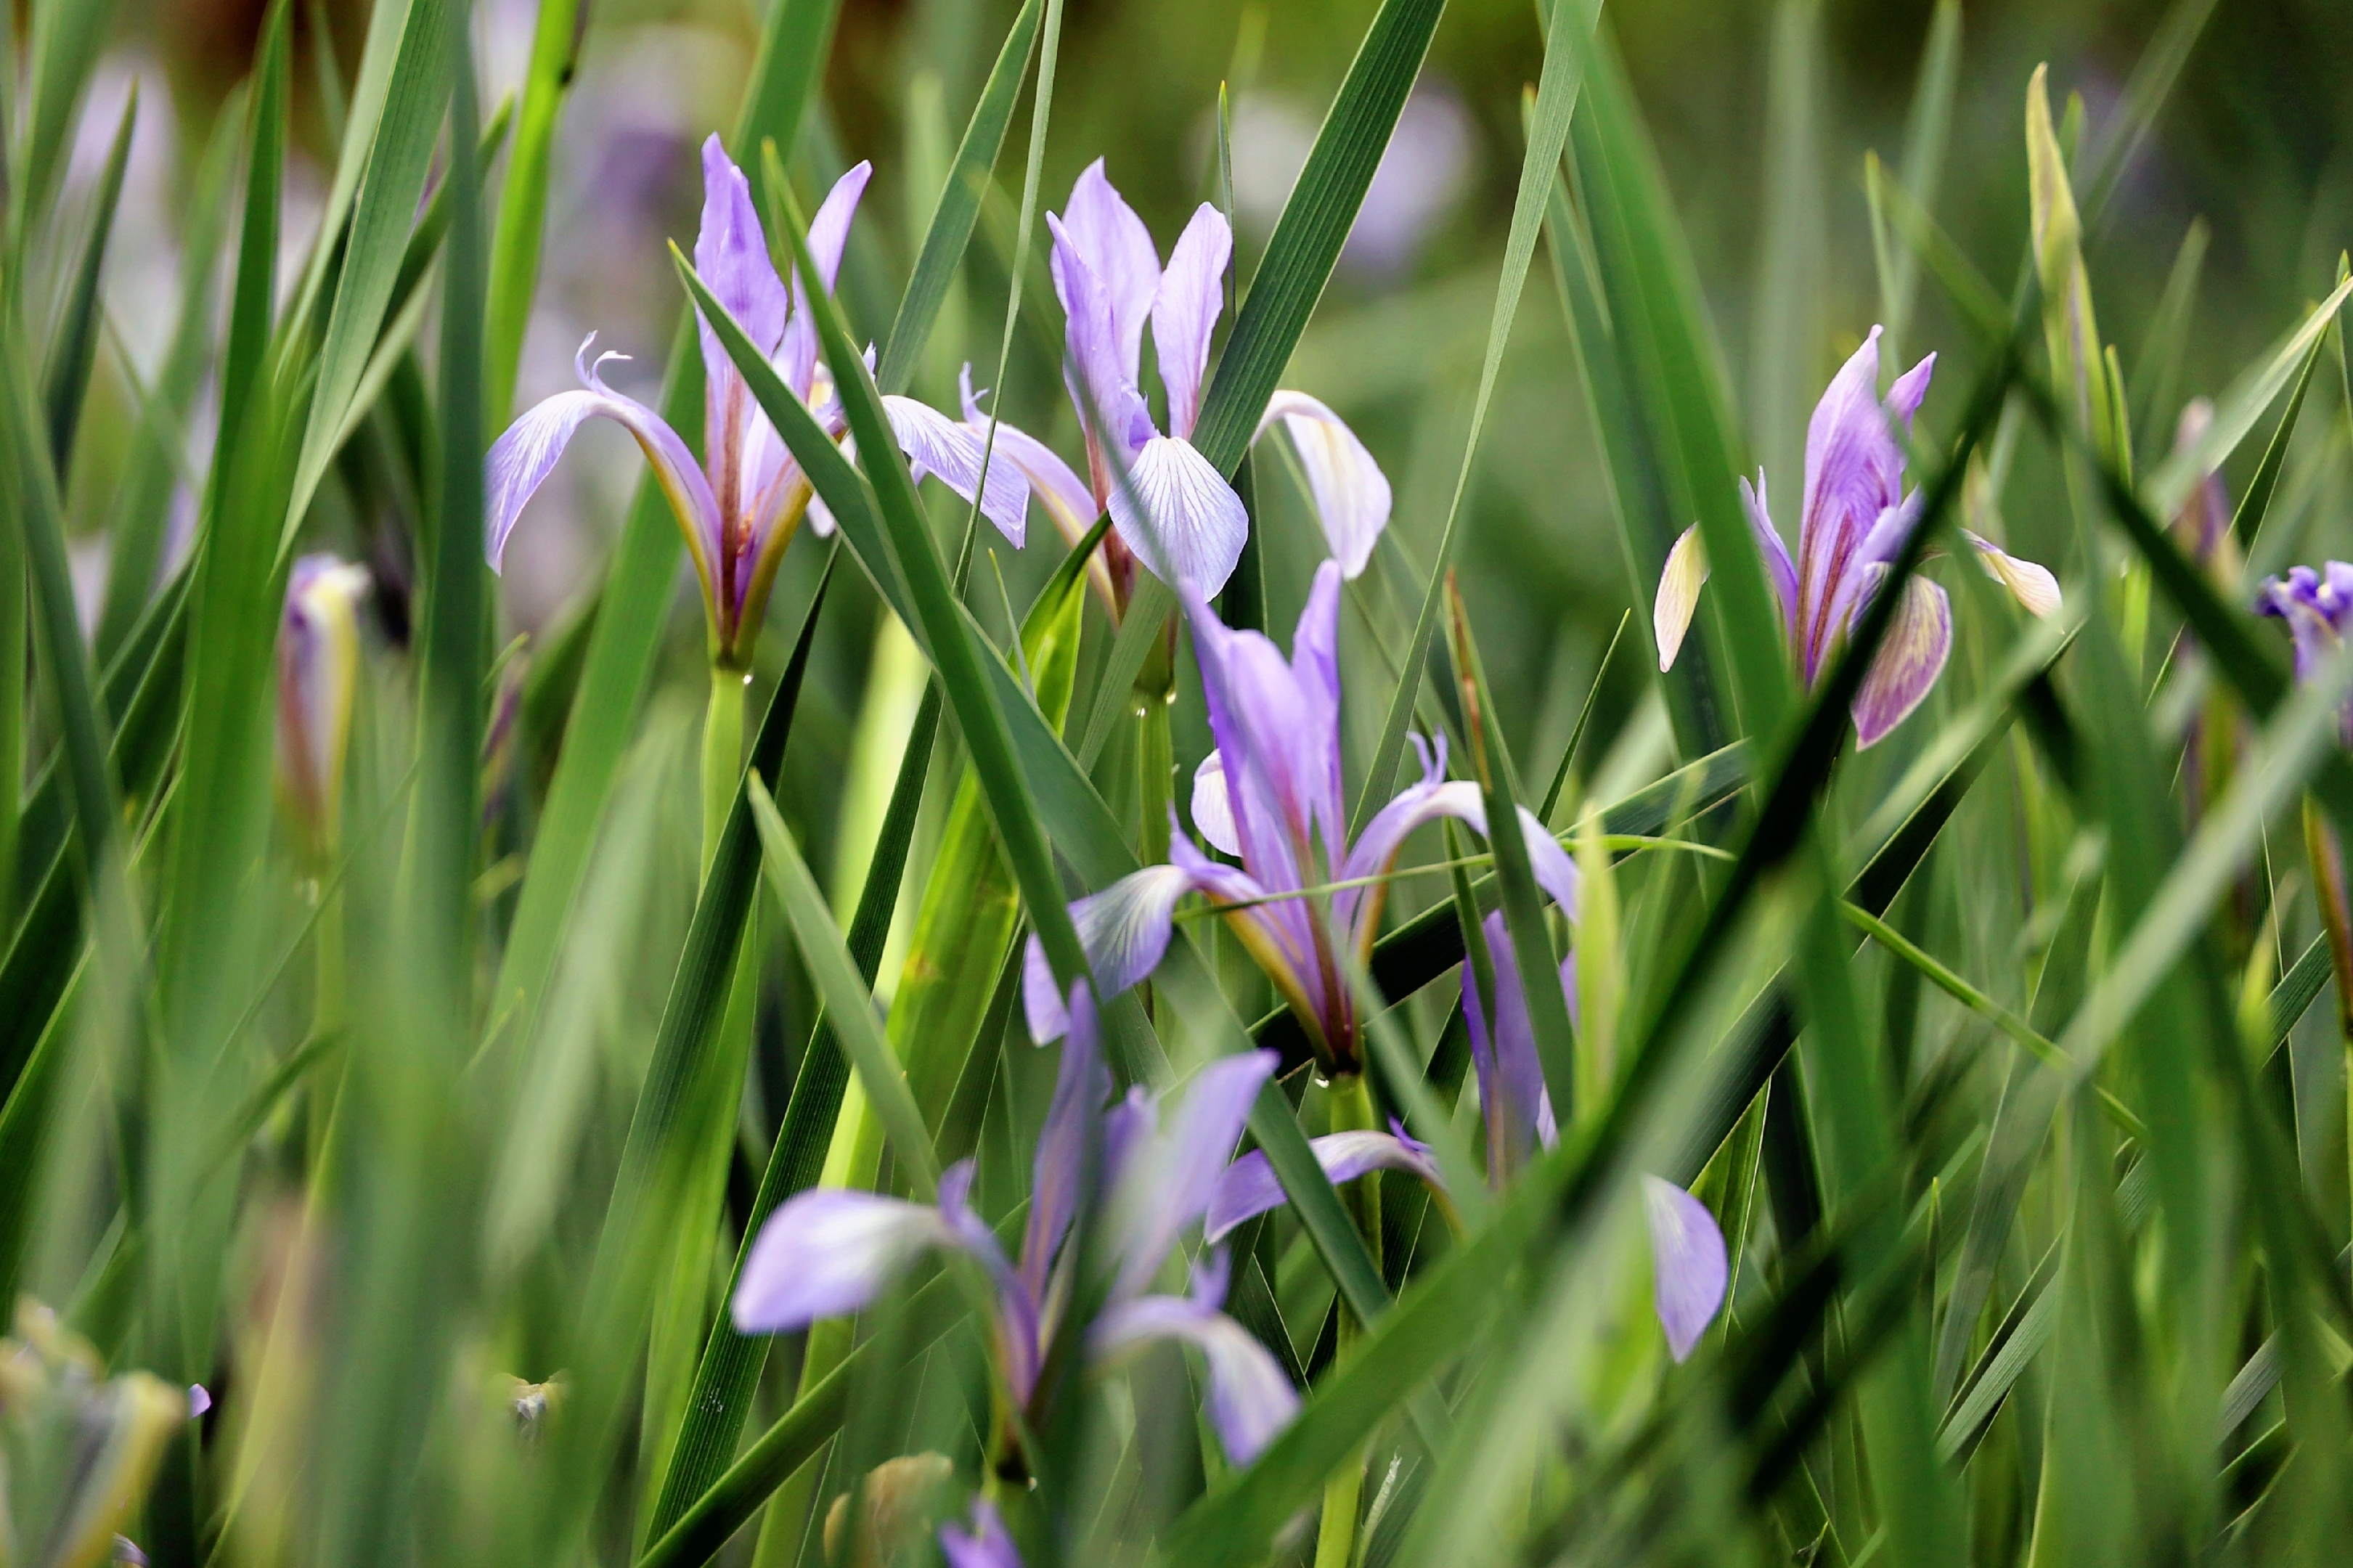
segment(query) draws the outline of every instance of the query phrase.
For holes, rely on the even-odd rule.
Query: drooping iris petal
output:
[[[1171,253],[1166,269],[1159,277],[1150,315],[1160,376],[1167,395],[1168,432],[1174,437],[1189,440],[1197,419],[1213,330],[1223,307],[1222,279],[1231,254],[1231,230],[1216,208],[1206,203],[1199,205]]]
[[[1391,514],[1392,489],[1378,464],[1345,423],[1324,403],[1300,391],[1277,390],[1259,425],[1261,436],[1280,419],[1298,455],[1332,555],[1348,580],[1360,576]]]
[[[1003,420],[995,421],[992,468],[998,458],[1010,461],[1045,508],[1068,543],[1074,545],[1083,538],[1100,511],[1086,483],[1051,449],[1033,437]],[[971,385],[970,366],[964,366],[960,380],[965,425],[984,443],[990,441],[991,416],[981,410]]]
[[[2055,615],[2062,606],[2061,592],[2053,574],[2040,564],[2016,557],[1971,531],[1963,529],[1964,537],[1976,552],[1985,573],[2008,589],[2022,606],[2041,619]]]
[[[1298,1412],[1299,1396],[1271,1353],[1239,1323],[1198,1300],[1151,1295],[1114,1306],[1098,1317],[1089,1331],[1088,1343],[1092,1357],[1105,1361],[1152,1340],[1172,1339],[1195,1345],[1208,1364],[1209,1416],[1230,1459],[1239,1466],[1253,1460]]]
[[[675,430],[649,407],[607,388],[586,359],[594,334],[583,343],[577,365],[586,388],[551,396],[519,417],[495,442],[487,457],[487,557],[494,572],[501,567],[505,544],[525,504],[543,483],[582,424],[594,416],[615,420],[636,438],[673,510],[704,581],[709,583],[719,531],[718,506],[706,477]]]
[[[1271,1050],[1257,1050],[1220,1058],[1201,1068],[1186,1090],[1176,1118],[1166,1134],[1154,1140],[1149,1159],[1127,1159],[1112,1205],[1123,1260],[1113,1289],[1114,1300],[1135,1294],[1147,1283],[1184,1228],[1208,1211],[1254,1102],[1280,1059]]]
[[[1723,1303],[1728,1281],[1727,1252],[1719,1226],[1706,1205],[1675,1184],[1646,1174],[1641,1181],[1653,1259],[1655,1308],[1675,1361],[1685,1361]]]
[[[1008,1259],[991,1227],[969,1208],[968,1198],[975,1173],[975,1162],[967,1157],[942,1173],[938,1185],[938,1215],[945,1236],[980,1263],[994,1287],[997,1303],[994,1325],[1001,1368],[1016,1400],[1026,1402],[1037,1384],[1041,1351],[1040,1308],[1043,1292]]]
[[[1865,677],[1852,707],[1859,748],[1867,748],[1889,732],[1918,706],[1939,676],[1949,654],[1953,629],[1949,600],[1942,587],[1915,574],[1905,581],[1904,600]]]
[[[986,1498],[976,1498],[971,1510],[968,1530],[949,1522],[942,1524],[938,1532],[939,1543],[949,1568],[1022,1568],[1021,1559],[996,1506]]]
[[[1483,837],[1489,837],[1483,798],[1475,782],[1427,779],[1401,792],[1373,818],[1353,846],[1338,879],[1349,882],[1385,875],[1409,836],[1419,827],[1444,816],[1458,819]],[[1535,880],[1573,921],[1578,906],[1579,879],[1574,861],[1529,809],[1521,805],[1516,811]],[[1345,889],[1335,895],[1334,910],[1361,936],[1366,916],[1379,907],[1376,889]]]
[[[1153,309],[1161,277],[1158,253],[1144,223],[1108,181],[1103,160],[1099,157],[1080,174],[1058,226],[1069,241],[1069,250],[1083,260],[1101,284],[1117,350],[1116,366],[1131,384],[1138,377],[1142,330]],[[1064,289],[1062,248],[1058,247],[1052,265],[1058,292]],[[1061,292],[1066,313],[1072,309],[1070,293]]]
[[[1358,1130],[1320,1136],[1309,1142],[1327,1179],[1335,1185],[1380,1169],[1399,1171],[1442,1188],[1442,1176],[1428,1152],[1389,1132]],[[1244,1221],[1288,1201],[1263,1152],[1254,1150],[1225,1168],[1208,1209],[1204,1241],[1213,1245]]]
[[[745,1263],[730,1308],[733,1323],[744,1333],[777,1333],[802,1328],[819,1319],[854,1312],[866,1305],[926,1247],[956,1243],[935,1208],[859,1191],[811,1188],[786,1201],[765,1221]]]
[[[1187,441],[1155,435],[1145,440],[1129,461],[1124,479],[1110,485],[1106,504],[1124,543],[1145,567],[1171,586],[1188,585],[1205,597],[1219,593],[1239,561],[1249,526],[1248,512],[1226,479]]]
[[[1152,973],[1166,952],[1176,901],[1202,884],[1196,875],[1174,865],[1150,866],[1123,878],[1101,892],[1074,901],[1069,908],[1100,997],[1115,996]],[[1060,1037],[1069,1026],[1067,1011],[1039,940],[1033,935],[1025,957],[1024,1006],[1032,1039],[1043,1043]],[[1216,886],[1229,897],[1259,897],[1261,891],[1241,872],[1217,867],[1224,874]]]
[[[1672,668],[1693,618],[1700,589],[1708,576],[1708,565],[1697,523],[1682,532],[1669,552],[1661,576],[1654,601],[1653,628],[1662,673]]]
[[[1744,476],[1738,482],[1744,506],[1766,570],[1767,582],[1784,623],[1785,635],[1794,636],[1799,591],[1797,573],[1787,548],[1770,518],[1766,473],[1760,467],[1753,486]]]
[[[1213,749],[1197,768],[1191,792],[1189,811],[1194,825],[1207,841],[1225,855],[1239,857],[1241,851],[1232,814],[1222,755]]]
[[[818,286],[826,295],[832,292],[854,213],[871,175],[871,163],[861,161],[838,179],[808,224],[807,237],[810,258],[818,273]],[[793,310],[776,354],[778,373],[788,387],[807,402],[813,402],[818,338],[807,285],[796,267],[792,279]]]
[[[981,486],[984,452],[980,439],[969,428],[913,398],[887,395],[881,400],[895,437],[920,480],[924,473],[934,475],[968,503]],[[989,463],[981,510],[1017,549],[1025,540],[1029,489],[1018,466],[1008,456],[996,455]]]

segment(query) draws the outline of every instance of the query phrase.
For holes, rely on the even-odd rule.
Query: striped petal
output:
[[[1155,435],[1136,451],[1124,479],[1109,489],[1108,509],[1123,542],[1144,565],[1170,587],[1187,587],[1205,599],[1220,592],[1238,562],[1248,532],[1248,513],[1229,482],[1187,441]]]
[[[1392,489],[1377,461],[1344,421],[1325,405],[1303,392],[1279,390],[1274,394],[1260,424],[1261,436],[1279,419],[1293,443],[1307,478],[1332,557],[1350,580],[1360,575],[1391,515]]]
[[[1170,435],[1188,440],[1195,426],[1214,327],[1223,309],[1222,281],[1232,251],[1231,232],[1225,219],[1213,205],[1200,204],[1171,253],[1167,268],[1159,278],[1151,310],[1151,321],[1160,375],[1166,392]]]
[[[1109,1361],[1144,1343],[1170,1339],[1191,1344],[1201,1352],[1208,1370],[1208,1413],[1229,1458],[1237,1465],[1248,1465],[1296,1415],[1300,1396],[1271,1353],[1241,1326],[1217,1309],[1223,1297],[1226,1266],[1221,1257],[1203,1266],[1192,1297],[1148,1296],[1114,1306],[1097,1318],[1088,1335],[1089,1354],[1099,1362]]]
[[[730,1306],[735,1329],[746,1334],[788,1332],[821,1319],[855,1312],[866,1305],[926,1247],[956,1244],[956,1239],[934,1208],[871,1193],[827,1188],[803,1191],[777,1208],[761,1227]]]
[[[1943,588],[1916,574],[1906,581],[1905,599],[1862,683],[1852,708],[1860,748],[1868,748],[1887,734],[1919,705],[1940,675],[1950,651],[1953,629],[1949,599]]]
[[[1327,1179],[1335,1185],[1377,1170],[1396,1170],[1413,1175],[1436,1187],[1444,1186],[1440,1172],[1425,1149],[1392,1132],[1359,1130],[1317,1137],[1309,1142]],[[1281,1205],[1287,1198],[1263,1152],[1253,1151],[1226,1167],[1207,1211],[1204,1242],[1212,1246],[1242,1222]]]
[[[1685,530],[1671,550],[1663,568],[1654,601],[1653,626],[1662,673],[1672,668],[1694,616],[1698,595],[1708,575],[1708,564],[1696,523]]]
[[[981,488],[984,451],[980,439],[965,426],[913,398],[886,395],[881,400],[895,436],[919,481],[928,472],[969,503]],[[1007,455],[990,453],[981,510],[1017,550],[1025,543],[1029,492],[1019,467]]]
[[[1176,903],[1197,887],[1234,900],[1261,897],[1263,891],[1240,870],[1213,865],[1187,867],[1163,865],[1145,868],[1119,879],[1103,891],[1074,901],[1069,909],[1087,959],[1097,995],[1107,1002],[1152,973],[1166,952]],[[1025,956],[1024,984],[1025,1011],[1032,1039],[1042,1044],[1061,1037],[1071,1027],[1070,1017],[1039,942],[1033,934]]]
[[[1642,1187],[1653,1259],[1655,1310],[1667,1337],[1671,1352],[1678,1363],[1687,1358],[1724,1302],[1728,1281],[1727,1254],[1721,1230],[1707,1206],[1681,1188],[1656,1176],[1644,1175]]]
[[[2041,619],[2054,616],[2062,606],[2061,593],[2054,575],[2043,566],[2011,555],[1976,533],[1963,529],[1965,538],[1974,549],[1986,574],[2007,588],[2023,607]]]

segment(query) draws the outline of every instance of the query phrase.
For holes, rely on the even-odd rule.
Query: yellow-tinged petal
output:
[[[1708,564],[1696,523],[1681,535],[1671,551],[1662,574],[1654,605],[1653,627],[1662,672],[1672,668],[1694,614],[1698,592],[1708,576]]]
[[[1985,573],[2008,589],[2023,607],[2039,618],[2048,618],[2059,612],[2063,597],[2054,575],[2042,565],[2011,555],[1976,533],[1963,531]]]

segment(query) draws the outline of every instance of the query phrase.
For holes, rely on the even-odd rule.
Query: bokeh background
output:
[[[1867,152],[1899,158],[1933,0],[1649,0],[1609,8],[1685,225],[1753,450],[1789,507],[1805,410],[1880,310],[1862,171]],[[2236,0],[2217,9],[2090,252],[2104,316],[2120,327],[2147,461],[2185,398],[2218,388],[2327,288],[2353,210],[2353,9],[2333,0]],[[1366,602],[1409,618],[1458,466],[1520,155],[1519,101],[1539,62],[1535,8],[1524,0],[1454,0],[1342,266],[1287,379],[1337,406],[1367,441],[1396,485],[1398,518]],[[544,268],[517,405],[568,386],[582,338],[637,357],[615,381],[649,397],[681,300],[663,242],[691,243],[700,196],[695,144],[732,119],[759,29],[758,0],[592,0],[557,155]],[[1240,270],[1245,279],[1374,5],[1365,0],[1069,0],[1043,186],[1050,207],[1097,155],[1166,247],[1212,184],[1219,89],[1230,91]],[[1541,255],[1520,312],[1471,489],[1460,565],[1500,699],[1524,755],[1556,754],[1622,611],[1649,603],[1624,566],[1557,298]],[[144,103],[110,287],[111,333],[80,466],[100,479],[128,441],[136,387],[153,372],[176,308],[176,217],[224,95],[247,68],[263,0],[132,0],[98,82],[67,200],[87,199],[121,98],[136,81]],[[823,175],[860,156],[877,163],[843,288],[855,324],[879,337],[944,164],[1013,8],[1011,0],[849,0],[807,153]],[[1936,216],[1998,287],[2015,277],[2028,221],[2020,119],[2029,73],[2047,60],[2057,92],[2082,94],[2095,136],[2167,10],[2158,0],[1968,0],[1951,140],[1932,198]],[[593,587],[641,467],[622,432],[592,425],[517,531],[502,589],[511,630],[557,631]],[[794,762],[793,811],[817,827],[891,764],[889,705],[912,715],[913,668],[875,630],[866,611],[834,614]],[[982,226],[915,390],[948,405],[961,360],[994,362],[1029,109],[1024,98]],[[367,0],[304,0],[297,7],[297,111],[307,150],[290,183],[289,258],[309,242],[338,109],[322,66],[350,79],[367,27]],[[1073,453],[1076,436],[1056,381],[1056,318],[1039,272],[1004,396],[1007,414]],[[1263,482],[1271,624],[1287,629],[1320,548],[1293,482]],[[1639,659],[1620,659],[1606,677],[1595,732],[1630,779],[1664,748]],[[317,528],[374,559],[384,632],[401,637],[403,564],[368,542],[403,536],[370,517],[400,499],[330,490]],[[2012,544],[2063,568],[2063,505],[2029,449],[2004,503]],[[537,6],[531,0],[476,0],[486,105],[521,79]],[[2187,247],[2200,259],[2188,351],[2179,369],[2134,363],[2133,349]],[[1930,422],[1957,406],[1969,356],[1957,319],[1926,280],[1903,347],[1947,352]],[[2282,547],[2342,530],[2344,479],[2333,459],[2299,468]],[[104,574],[102,483],[75,484],[78,566],[93,605]],[[673,625],[676,684],[698,702],[700,626],[682,584]],[[1000,563],[1017,605],[1060,552],[1041,524],[1029,551]],[[1180,726],[1180,762],[1207,744],[1190,712]],[[199,408],[191,449],[211,438]]]

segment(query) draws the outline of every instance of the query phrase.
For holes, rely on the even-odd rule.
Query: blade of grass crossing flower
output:
[[[1788,661],[1748,521],[1743,513],[1734,480],[1745,468],[1695,272],[1656,157],[1640,121],[1623,71],[1606,29],[1592,37],[1585,89],[1571,127],[1569,156],[1591,235],[1603,298],[1627,355],[1640,414],[1651,429],[1674,519],[1696,517],[1711,569],[1711,594],[1744,729],[1759,738],[1774,735],[1790,700]],[[1656,574],[1636,585],[1637,604],[1649,600]]]
[[[905,391],[954,275],[964,256],[1037,39],[1043,0],[1026,0],[1008,30],[969,121],[934,206],[910,279],[881,353],[876,381],[888,393]]]
[[[449,100],[452,68],[447,12],[453,0],[410,0],[379,118],[371,125],[354,119],[350,133],[369,138],[365,170],[358,184],[326,331],[317,354],[317,379],[297,460],[295,479],[285,525],[290,534],[299,525],[334,452],[333,444],[378,336],[416,216]]]
[[[46,414],[49,452],[60,489],[68,483],[76,435],[98,351],[103,309],[101,288],[110,238],[121,200],[132,137],[138,118],[139,97],[135,83],[123,109],[100,175],[90,230],[81,251],[57,335],[51,346],[44,377],[42,405]]]
[[[2353,290],[2353,279],[2343,281],[2279,343],[2245,368],[2215,402],[2215,415],[2205,434],[2188,450],[2172,453],[2152,470],[2140,489],[2150,511],[2158,516],[2174,516],[2191,488],[2206,474],[2216,471],[2253,429],[2265,409],[2288,387]]]
[[[215,322],[215,284],[230,213],[229,194],[242,126],[248,123],[242,87],[225,103],[195,172],[184,236],[177,323],[163,363],[143,403],[129,462],[109,514],[109,570],[93,642],[100,661],[110,663],[137,624],[153,594],[164,554],[173,492],[180,480],[177,453],[202,381],[211,365]]]
[[[485,411],[491,425],[503,425],[511,410],[524,335],[536,289],[556,131],[576,69],[581,41],[585,35],[588,0],[540,0],[524,80],[515,146],[503,180],[489,264],[489,292],[485,328]]]
[[[976,637],[950,588],[907,469],[862,357],[852,344],[835,302],[828,296],[814,295],[819,339],[875,494],[889,551],[927,634],[929,651],[964,737],[995,826],[1060,984],[1080,978],[1086,967],[1025,776],[1016,759],[1003,709],[988,679]],[[787,225],[793,254],[805,276],[817,277],[800,213],[788,203]],[[749,377],[741,349],[751,348],[739,331],[726,346]]]
[[[1350,834],[1360,833],[1374,813],[1388,800],[1420,688],[1426,654],[1438,629],[1447,574],[1483,425],[1545,214],[1545,204],[1567,140],[1582,82],[1587,47],[1601,10],[1598,0],[1553,0],[1541,10],[1547,36],[1504,258],[1461,459],[1415,626],[1401,656],[1399,684],[1389,702],[1367,773],[1351,817]],[[1244,310],[1255,303],[1267,270],[1263,268]],[[1229,362],[1240,342],[1240,324],[1227,350]]]
[[[754,775],[748,787],[769,884],[783,904],[803,957],[827,1005],[828,1023],[882,1122],[899,1164],[924,1200],[931,1199],[938,1180],[938,1166],[923,1121],[885,1036],[871,995],[816,884],[782,821],[764,784]]]
[[[529,864],[485,1016],[494,1030],[505,1027],[507,1053],[518,1062],[535,1035],[540,1004],[653,667],[682,546],[661,489],[649,476],[639,482],[610,556],[553,777],[541,810]],[[764,38],[731,145],[738,157],[768,135],[790,145],[815,90],[839,0],[780,0],[769,9]],[[674,332],[659,409],[691,447],[700,438],[703,403],[702,368],[689,308]]]

